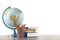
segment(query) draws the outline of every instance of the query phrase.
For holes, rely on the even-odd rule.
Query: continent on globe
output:
[[[18,16],[12,15],[11,14],[10,18],[14,23],[14,25],[16,25],[18,18]]]

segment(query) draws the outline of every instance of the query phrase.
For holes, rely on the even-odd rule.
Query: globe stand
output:
[[[11,36],[16,37],[17,35],[15,29],[14,30],[14,34]]]
[[[14,33],[13,34],[8,36],[9,37],[17,37],[17,35],[15,29],[13,31]]]

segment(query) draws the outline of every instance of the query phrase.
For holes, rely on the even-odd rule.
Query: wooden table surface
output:
[[[13,37],[9,36],[11,37],[4,35],[5,36],[1,35],[0,36],[0,40],[37,40],[39,38],[37,37],[26,37],[28,38],[20,37]]]
[[[17,37],[15,38],[6,36],[2,36],[1,34],[0,39],[1,40],[60,40],[60,35],[41,35],[37,37],[30,37],[26,38],[20,37],[22,38]]]

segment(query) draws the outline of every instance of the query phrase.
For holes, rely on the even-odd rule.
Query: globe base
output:
[[[17,37],[17,35],[15,29],[14,30],[14,34],[7,36],[10,37]]]

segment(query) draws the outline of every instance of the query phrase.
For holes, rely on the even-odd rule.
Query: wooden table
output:
[[[3,35],[5,36],[1,35],[0,36],[0,40],[37,40],[39,38],[37,37],[30,37],[26,38],[22,37],[11,37],[7,36]]]
[[[26,38],[20,37],[22,38],[16,37],[16,38],[5,36],[0,36],[0,40],[60,40],[60,35],[41,35],[37,37],[30,37]]]

